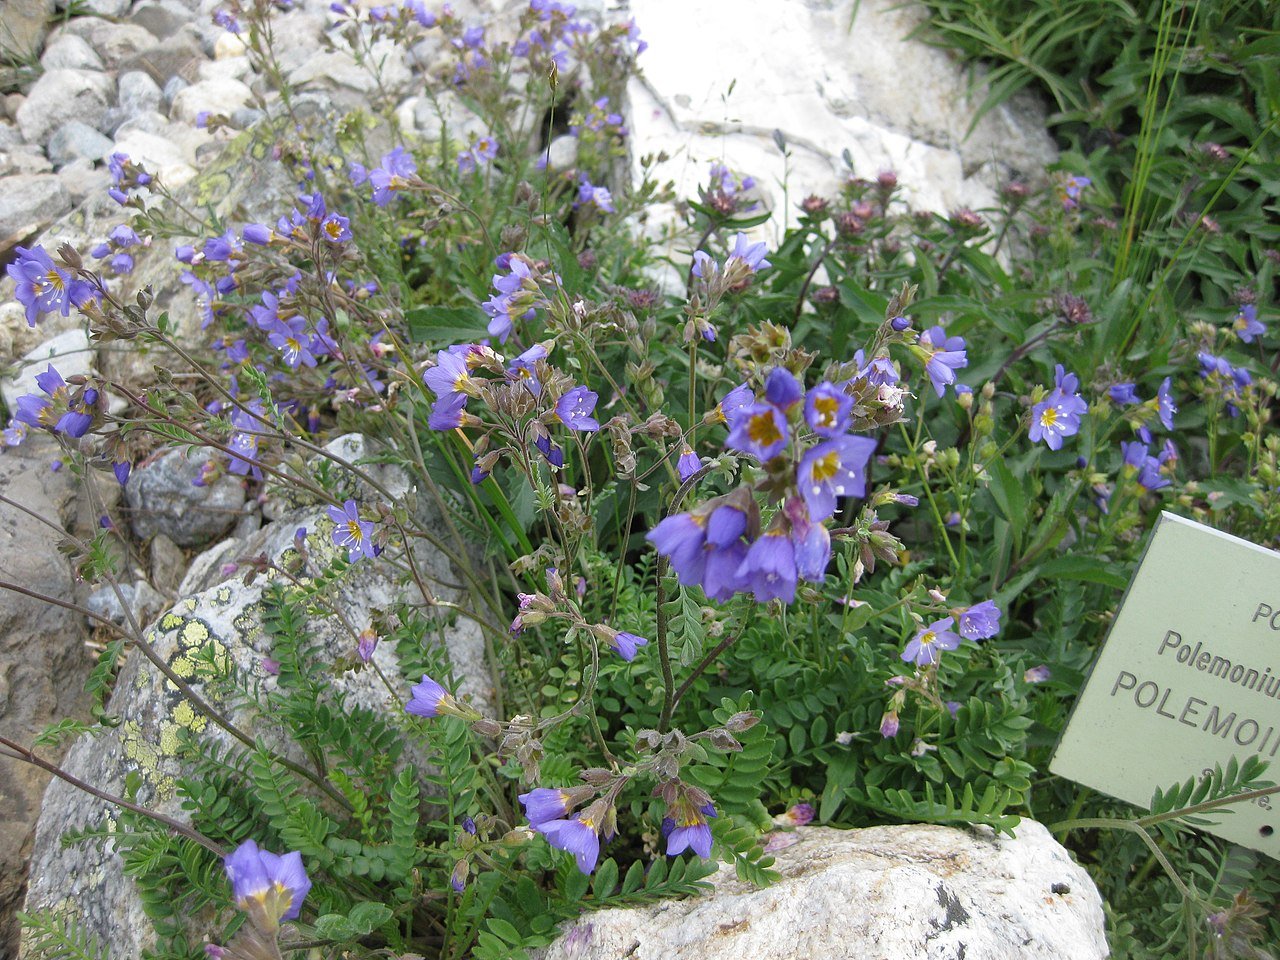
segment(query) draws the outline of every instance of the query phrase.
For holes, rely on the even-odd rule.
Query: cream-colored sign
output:
[[[1146,809],[1157,786],[1165,789],[1235,758],[1260,757],[1271,765],[1266,778],[1280,782],[1280,554],[1189,520],[1163,512],[1049,767],[1055,773]],[[1208,832],[1280,859],[1280,798],[1280,793],[1216,810]]]

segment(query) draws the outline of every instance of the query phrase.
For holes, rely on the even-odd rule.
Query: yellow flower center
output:
[[[1049,406],[1040,414],[1040,422],[1042,427],[1051,428],[1055,426],[1058,420],[1058,412],[1056,407]]]
[[[63,280],[60,274],[55,270],[51,270],[46,274],[46,278],[49,285],[60,291],[64,288]]]
[[[354,543],[361,543],[363,539],[363,533],[357,520],[347,520],[348,537]]]
[[[921,635],[920,642],[922,646],[932,646],[937,640],[937,634],[933,631],[928,631]]]
[[[748,437],[758,445],[766,447],[778,442],[782,437],[771,411],[755,414],[750,417],[747,429]]]
[[[338,239],[342,231],[342,226],[339,222],[331,220],[325,224],[325,229],[329,237],[334,240]]]
[[[836,476],[840,465],[839,455],[836,451],[832,451],[812,461],[812,478],[815,484],[822,484]]]
[[[839,407],[837,399],[829,396],[822,396],[815,399],[814,410],[819,427],[834,427],[837,422]]]

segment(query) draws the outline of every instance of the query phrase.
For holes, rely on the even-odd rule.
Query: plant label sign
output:
[[[1162,513],[1049,767],[1051,772],[1146,809],[1156,788],[1169,788],[1221,765],[1255,756],[1271,764],[1265,779],[1280,780],[1280,554],[1170,513]],[[1280,859],[1280,793],[1213,810],[1207,832]]]

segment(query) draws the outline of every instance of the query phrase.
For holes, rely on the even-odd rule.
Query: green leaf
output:
[[[477,307],[457,307],[423,306],[410,309],[406,313],[410,339],[416,342],[447,343],[469,342],[488,336],[487,325],[483,312]]]

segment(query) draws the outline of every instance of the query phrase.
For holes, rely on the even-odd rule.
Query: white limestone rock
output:
[[[71,206],[70,197],[60,180],[54,174],[37,174],[9,176],[0,181],[0,243],[10,238],[20,239],[42,229]]]
[[[252,90],[240,80],[228,78],[203,80],[185,87],[174,96],[170,116],[193,126],[201,112],[229,116],[252,99]]]
[[[31,143],[44,144],[55,130],[71,121],[79,121],[98,128],[113,97],[115,85],[109,77],[101,72],[67,69],[56,69],[44,73],[32,88],[17,114],[16,119],[25,139]]]
[[[856,175],[872,179],[884,168],[896,171],[906,199],[916,208],[946,212],[965,205],[976,209],[994,204],[999,183],[1013,171],[1032,177],[1056,158],[1040,109],[1026,98],[989,112],[966,139],[979,100],[967,100],[968,77],[964,65],[921,40],[904,39],[925,15],[919,8],[886,0],[859,2],[840,0],[821,4],[795,0],[738,0],[731,16],[724,16],[716,0],[632,0],[628,7],[650,45],[639,61],[644,74],[628,86],[635,170],[641,155],[666,151],[671,158],[654,170],[659,182],[674,179],[678,197],[696,197],[714,160],[755,178],[769,208],[783,213],[770,227],[775,233],[796,220],[796,189],[829,194],[848,171],[841,154],[848,149]],[[773,140],[774,130],[782,131],[792,157],[786,161]],[[792,210],[782,211],[782,182],[790,183]],[[714,37],[688,27],[696,23],[715,23]]]
[[[1060,960],[1102,960],[1108,956],[1101,899],[1091,879],[1039,822],[1022,821],[1016,839],[996,838],[985,827],[966,831],[931,825],[905,825],[845,831],[809,826],[779,839],[790,844],[775,851],[782,881],[761,890],[736,879],[731,868],[723,867],[713,878],[715,894],[689,900],[587,914],[539,956],[539,960],[723,960],[726,956],[762,960]]]
[[[72,17],[49,36],[50,46],[63,36],[70,34],[86,40],[100,56],[108,69],[115,69],[124,61],[155,45],[155,37],[146,29],[132,24],[118,23],[96,16]]]
[[[47,150],[49,160],[59,168],[76,160],[84,159],[92,162],[102,160],[112,152],[113,141],[88,124],[78,121],[70,121],[62,126],[50,137]]]
[[[64,34],[54,43],[49,45],[40,59],[41,68],[45,71],[60,69],[76,69],[101,71],[104,65],[98,54],[84,39],[73,34]]]

